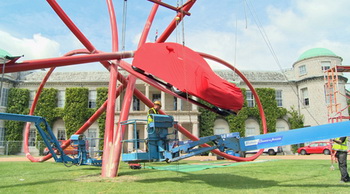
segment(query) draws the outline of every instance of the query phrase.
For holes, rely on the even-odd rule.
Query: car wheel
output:
[[[330,150],[326,149],[323,151],[324,155],[330,155]]]
[[[308,153],[304,150],[301,150],[300,153],[302,155],[306,155]]]
[[[276,155],[277,154],[273,149],[269,149],[268,152],[269,155]]]

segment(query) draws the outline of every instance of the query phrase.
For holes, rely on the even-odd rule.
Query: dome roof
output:
[[[336,54],[328,49],[324,48],[314,48],[310,49],[306,51],[302,54],[299,56],[298,61],[308,58],[320,56],[337,56]]]

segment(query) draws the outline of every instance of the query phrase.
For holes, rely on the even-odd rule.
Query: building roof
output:
[[[109,72],[53,72],[48,81],[51,82],[109,82]],[[286,75],[281,72],[273,71],[241,71],[249,81],[254,82],[287,82],[285,75],[288,79],[292,79]],[[239,83],[243,81],[239,76],[232,71],[228,70],[215,70],[215,73],[227,81],[235,83]],[[29,74],[24,77],[23,82],[41,82],[47,72],[40,71],[36,71]],[[121,71],[122,74],[127,75],[128,73],[124,71]]]
[[[337,56],[335,53],[328,49],[324,48],[313,48],[311,49],[310,49],[306,51],[299,56],[298,61],[309,58],[321,56],[334,56],[338,57]]]
[[[254,82],[287,82],[286,77],[287,76],[289,80],[290,79],[292,79],[287,75],[281,72],[275,71],[242,71],[242,73],[249,81]],[[232,71],[224,70],[215,70],[215,74],[216,73],[224,79],[231,82],[236,83],[243,81],[239,76]]]

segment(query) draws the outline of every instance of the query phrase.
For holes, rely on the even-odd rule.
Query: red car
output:
[[[297,150],[298,153],[302,155],[315,154],[322,154],[329,155],[331,153],[332,149],[332,144],[329,142],[313,142],[307,146],[301,147]]]
[[[168,87],[172,89],[176,93],[186,95],[186,94],[195,96],[221,109],[227,110],[232,113],[238,111],[243,107],[244,99],[241,89],[234,84],[226,80],[215,74],[207,62],[196,52],[180,44],[167,42],[168,43],[146,43],[136,51],[132,64],[135,71],[151,76],[158,81],[162,80],[166,82]]]

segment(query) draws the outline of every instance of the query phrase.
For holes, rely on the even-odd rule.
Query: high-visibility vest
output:
[[[149,123],[153,122],[153,118],[152,117],[150,114],[159,114],[159,112],[154,108],[150,108],[152,109],[149,109],[147,118],[148,122]]]
[[[334,142],[333,146],[332,147],[333,150],[341,151],[345,151],[345,153],[348,149],[347,144],[347,140],[348,138],[346,137],[345,141],[341,144]],[[340,140],[340,138],[336,138],[336,140]]]

